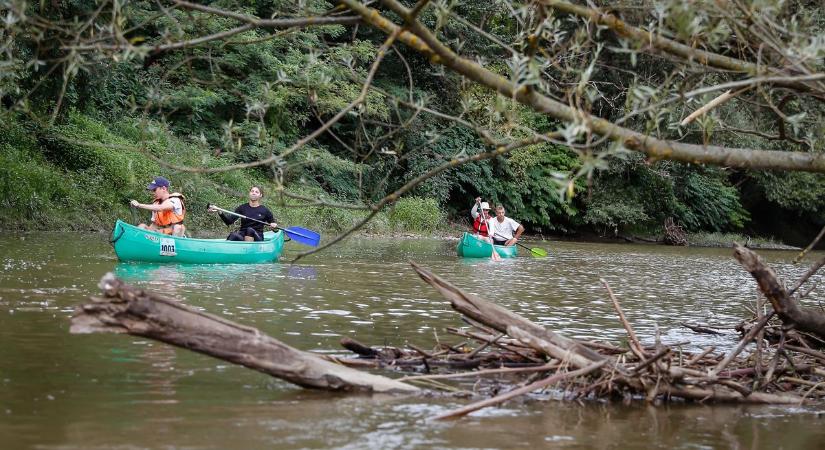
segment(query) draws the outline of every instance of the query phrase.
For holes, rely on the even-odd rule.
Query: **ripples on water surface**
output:
[[[115,335],[69,336],[68,319],[74,307],[98,291],[95,283],[109,270],[133,284],[183,298],[194,306],[258,328],[298,348],[343,354],[337,340],[346,335],[369,344],[433,346],[434,340],[459,341],[445,333],[446,326],[462,326],[459,316],[409,269],[411,259],[460,286],[569,336],[617,342],[625,337],[599,279],[608,280],[641,339],[651,343],[658,331],[665,343],[681,343],[689,350],[712,345],[725,349],[737,341],[734,333],[713,337],[695,334],[678,325],[682,321],[731,327],[747,315],[755,295],[755,282],[732,260],[730,249],[691,249],[648,246],[571,243],[528,243],[551,249],[549,258],[522,257],[497,263],[456,259],[452,242],[432,240],[392,240],[356,239],[296,264],[197,266],[119,264],[101,236],[48,235],[40,240],[9,238],[0,239],[0,448],[354,448],[677,448],[816,448],[825,436],[818,408],[699,406],[658,407],[514,401],[455,422],[429,423],[424,419],[467,401],[447,398],[336,395],[303,390],[246,369],[150,341]],[[804,272],[806,265],[792,266],[793,252],[761,252],[786,279]],[[822,300],[825,292],[821,286],[811,296]]]

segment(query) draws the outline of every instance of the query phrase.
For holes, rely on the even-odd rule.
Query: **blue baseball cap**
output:
[[[159,176],[154,178],[152,182],[147,186],[147,190],[153,191],[159,187],[166,187],[168,188],[170,184],[169,180],[163,177]]]

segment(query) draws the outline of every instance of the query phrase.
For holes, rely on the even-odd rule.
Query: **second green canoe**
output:
[[[457,248],[458,256],[469,258],[491,258],[493,249],[497,252],[500,257],[505,258],[511,258],[517,256],[518,247],[514,245],[512,246],[504,246],[494,245],[484,240],[477,238],[471,233],[465,232],[459,242]]]

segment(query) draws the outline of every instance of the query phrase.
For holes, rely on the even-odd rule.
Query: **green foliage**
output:
[[[0,110],[0,192],[4,227],[104,228],[116,217],[131,217],[125,203],[131,198],[148,199],[143,187],[152,175],[167,175],[188,198],[190,230],[220,228],[220,222],[202,212],[208,202],[230,207],[242,201],[250,184],[273,186],[283,181],[291,191],[335,202],[370,204],[409,181],[457,158],[492,149],[474,130],[420,111],[400,108],[382,92],[458,117],[504,142],[559,130],[578,145],[591,138],[584,124],[575,121],[563,126],[509,98],[446,73],[403,45],[384,57],[366,102],[348,113],[339,122],[281,163],[242,171],[212,174],[175,173],[156,163],[155,158],[177,165],[211,167],[256,161],[284,151],[354,100],[385,36],[367,27],[326,26],[276,31],[262,28],[172,51],[153,52],[154,47],[237,28],[237,20],[183,8],[160,10],[157,2],[140,1],[106,4],[76,0],[63,2],[27,2],[33,22],[7,14],[9,31],[0,36],[8,60],[0,69],[0,97],[30,114],[18,117]],[[785,133],[801,150],[822,151],[822,102],[806,102],[802,94],[774,99],[786,121],[777,129],[777,113],[730,101],[686,128],[674,125],[686,112],[716,96],[716,91],[684,102],[663,102],[692,89],[731,81],[730,74],[696,69],[640,51],[646,43],[633,42],[599,28],[581,26],[581,18],[546,16],[533,6],[517,7],[499,2],[431,2],[419,19],[462,53],[484,63],[493,72],[586,111],[662,138],[698,143],[716,139],[731,147],[784,149],[790,143],[763,137]],[[729,176],[757,188],[752,197],[821,221],[825,185],[820,174],[728,173],[667,162],[649,164],[639,155],[620,160],[602,146],[576,152],[564,146],[542,142],[493,159],[466,164],[431,177],[366,226],[368,232],[435,230],[449,213],[463,221],[475,196],[502,205],[531,231],[570,231],[580,228],[658,230],[665,217],[674,217],[690,230],[738,230],[747,224],[750,215],[742,206],[742,184],[730,185]],[[719,2],[662,0],[652,7],[623,8],[620,15],[631,23],[650,24],[656,34],[734,56],[738,52],[729,30],[737,15],[711,13]],[[747,19],[781,27],[788,58],[798,56],[813,72],[823,67],[825,17],[814,1],[760,0],[750,6]],[[266,199],[283,222],[339,232],[361,221],[369,212],[335,207],[297,207],[297,201],[275,195]],[[288,1],[221,0],[210,5],[264,18],[324,15],[333,5],[324,0]],[[51,19],[101,41],[116,21],[123,38],[146,46],[130,48],[118,39],[115,51],[69,52],[61,48],[74,40],[44,24]],[[558,174],[576,174],[573,201],[561,200]],[[521,54],[502,59],[502,47],[476,32],[472,23]],[[766,65],[778,57],[765,47]],[[663,107],[624,117],[662,102]],[[99,14],[90,26],[75,18],[87,18]],[[42,61],[61,61],[59,66],[41,67]],[[745,45],[743,55],[757,54]],[[615,6],[599,0],[597,6]]]
[[[770,238],[755,238],[742,234],[727,232],[701,232],[697,233],[690,233],[687,238],[690,246],[701,246],[712,247],[721,246],[732,247],[734,243],[738,243],[742,245],[748,245],[752,248],[781,248],[783,245]]]
[[[363,221],[370,213],[364,209],[337,208],[332,206],[310,207],[302,206],[300,201],[282,194],[276,193],[265,198],[265,202],[272,210],[278,222],[287,226],[296,225],[334,232],[342,232]],[[317,198],[332,203],[337,203],[341,200],[330,195],[318,186],[307,185],[294,187],[289,190],[292,194],[308,198]],[[368,233],[386,233],[390,231],[388,218],[386,213],[380,212],[368,223],[361,230]]]
[[[650,217],[646,214],[644,206],[638,202],[633,200],[631,196],[624,196],[624,198],[613,198],[603,195],[593,201],[589,206],[585,215],[584,220],[589,223],[598,227],[615,231],[629,227],[643,227],[650,224]]]
[[[104,123],[72,111],[64,122],[44,131],[39,137],[46,159],[59,166],[83,174],[85,179],[100,186],[105,185],[108,189],[135,194],[134,187],[150,179],[153,173],[157,173],[159,169],[157,163],[149,162],[146,156],[135,150],[132,142],[112,133]]]
[[[742,207],[737,190],[725,182],[720,172],[714,172],[706,171],[710,173],[689,172],[681,179],[676,193],[679,203],[676,213],[677,220],[689,231],[701,230],[720,231],[735,229],[741,229],[749,219],[749,213]]]
[[[442,212],[440,211],[438,203],[433,198],[409,197],[404,197],[397,201],[389,213],[389,222],[393,230],[398,231],[425,232],[432,232],[437,230],[443,228],[444,220]]]
[[[655,168],[645,164],[644,159],[636,154],[623,159],[612,159],[609,168],[599,174],[594,178],[591,192],[584,202],[585,210],[584,221],[602,230],[614,232],[623,229],[636,230],[646,232],[654,232],[659,230],[664,219],[671,216],[676,206],[676,202],[672,180],[668,173],[669,163],[662,163]]]
[[[8,203],[3,203],[4,217],[9,219],[8,225],[15,228],[46,228],[99,229],[127,211],[125,204],[127,199],[143,192],[136,187],[145,184],[154,163],[119,149],[105,147],[99,144],[123,145],[124,141],[113,136],[98,122],[73,113],[70,123],[45,129],[34,127],[28,130],[32,135],[22,139],[15,131],[23,129],[17,121],[4,122],[2,135],[3,181],[0,185],[0,194]],[[94,145],[79,145],[57,137],[79,141],[90,141]]]
[[[64,177],[60,171],[46,162],[38,152],[36,144],[21,126],[17,122],[7,121],[0,125],[0,212],[0,227],[7,229],[19,228],[24,223],[37,223],[44,227],[66,226],[60,221],[73,196],[77,197],[72,190],[71,182]]]
[[[290,171],[288,180],[305,184],[309,184],[321,187],[326,192],[343,201],[356,201],[360,199],[363,186],[363,180],[370,176],[371,166],[364,164],[358,164],[334,155],[325,149],[305,147],[290,158],[291,162],[297,163],[298,170]]]
[[[820,213],[825,212],[825,176],[811,173],[799,173],[758,172],[752,175],[767,199],[784,209],[796,211],[800,213]]]
[[[405,168],[410,178],[419,176],[456,157],[478,153],[485,150],[478,138],[473,132],[462,127],[453,127],[441,130],[434,128],[427,132],[410,135],[407,147],[414,148],[423,147],[425,150],[409,154]],[[434,199],[442,205],[450,201],[455,192],[478,192],[490,177],[490,166],[488,162],[469,164],[459,167],[454,171],[443,172],[428,179],[414,190],[414,194],[421,197]],[[427,145],[433,138],[437,139],[431,144]],[[466,199],[462,199],[462,205],[466,203]]]
[[[570,225],[577,223],[578,210],[575,205],[564,200],[560,193],[560,187],[555,181],[555,174],[575,170],[579,164],[575,153],[560,146],[546,144],[526,147],[515,151],[500,164],[501,173],[509,176],[495,177],[491,184],[498,188],[492,197],[496,204],[503,204],[509,216],[514,217],[538,230],[559,230],[566,231]],[[584,188],[579,181],[579,189]]]
[[[146,203],[152,199],[144,189],[154,175],[164,175],[172,181],[172,189],[183,193],[187,200],[187,226],[195,235],[221,229],[224,225],[212,215],[206,213],[207,204],[211,203],[230,208],[246,200],[245,195],[250,185],[263,185],[265,191],[271,192],[270,185],[260,178],[256,171],[233,171],[207,175],[171,172],[162,168],[147,154],[139,150],[147,137],[146,129],[154,130],[152,144],[145,150],[158,153],[170,162],[184,165],[203,164],[207,166],[218,166],[227,162],[204,156],[201,149],[180,141],[156,124],[146,128],[129,119],[108,126],[100,121],[73,111],[66,122],[49,128],[25,128],[18,119],[3,122],[0,131],[0,227],[20,229],[108,229],[117,217],[131,221],[148,220],[148,211],[130,211],[127,205],[130,198]],[[318,214],[311,208],[301,208],[292,223],[311,227],[344,229],[364,217],[365,213],[328,209]]]
[[[611,230],[632,229],[652,233],[658,232],[664,219],[671,216],[688,230],[720,231],[741,229],[749,219],[749,214],[741,204],[737,190],[728,184],[724,171],[698,168],[677,163],[665,162],[650,166],[644,163],[641,157],[633,156],[625,160],[614,160],[609,169],[597,177],[592,197],[588,203],[584,220],[588,223]]]

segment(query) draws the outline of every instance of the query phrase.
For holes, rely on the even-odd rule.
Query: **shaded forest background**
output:
[[[485,144],[474,131],[434,115],[400,110],[399,101],[424,104],[430,109],[479,123],[496,132],[512,134],[523,127],[547,133],[560,127],[560,123],[465,81],[403,46],[394,47],[377,72],[366,102],[326,133],[287,157],[287,162],[215,174],[178,172],[164,164],[209,167],[261,160],[291,145],[356,98],[378,48],[386,37],[366,26],[332,25],[282,31],[255,29],[215,42],[178,51],[133,53],[125,58],[87,57],[43,35],[27,35],[7,19],[2,38],[7,62],[0,70],[0,92],[3,104],[0,120],[0,227],[6,229],[107,230],[116,218],[136,219],[127,206],[129,198],[146,199],[145,186],[154,174],[163,174],[187,197],[192,230],[211,230],[223,225],[206,213],[206,204],[237,205],[251,184],[262,184],[269,204],[283,223],[334,231],[346,230],[367,214],[342,205],[373,204],[409,180],[459,155],[484,152]],[[639,153],[620,153],[601,161],[592,175],[575,179],[575,196],[564,198],[564,174],[578,171],[586,162],[564,145],[540,142],[496,158],[462,165],[429,179],[366,225],[367,232],[443,230],[445,221],[464,222],[476,195],[506,206],[509,215],[524,223],[530,232],[546,234],[660,234],[663,221],[671,216],[689,232],[731,232],[772,237],[804,246],[825,223],[825,181],[821,174],[708,167],[669,161],[649,161]],[[503,50],[474,35],[466,23],[483,24],[485,31],[517,41],[518,30],[509,8],[498,2],[464,1],[449,4],[455,14],[446,18],[426,10],[420,21],[460,41],[463,53],[474,55],[504,75],[514,70]],[[673,68],[641,52],[629,58],[615,41],[613,50],[605,49],[589,77],[604,96],[592,109],[607,119],[619,119],[633,101],[627,92],[642,79],[664,83]],[[717,126],[753,113],[732,104],[716,109],[694,129],[671,131],[682,140],[701,142],[711,136],[731,146],[795,151],[802,141],[807,151],[822,152],[823,116],[803,115],[784,131],[791,139],[773,139]],[[163,15],[154,1],[121,3],[122,14],[137,31],[124,37],[138,43],[159,41],[172,30],[182,39],[229,30],[238,24],[229,18],[172,9]],[[36,3],[26,6],[39,16],[62,23],[94,14],[100,3],[84,0]],[[221,8],[267,18],[299,7],[291,1],[212,1]],[[805,10],[807,32],[825,35],[825,13],[816,1],[797,1],[782,7],[789,16]],[[651,19],[645,1],[612,5],[626,17],[645,24]],[[782,123],[770,118],[746,117],[767,134],[776,134]],[[782,106],[789,117],[801,111],[801,101],[790,97]],[[331,9],[334,5],[324,2],[301,2],[302,8]],[[321,199],[325,206],[309,206],[296,197]],[[690,25],[690,11],[681,20]]]

